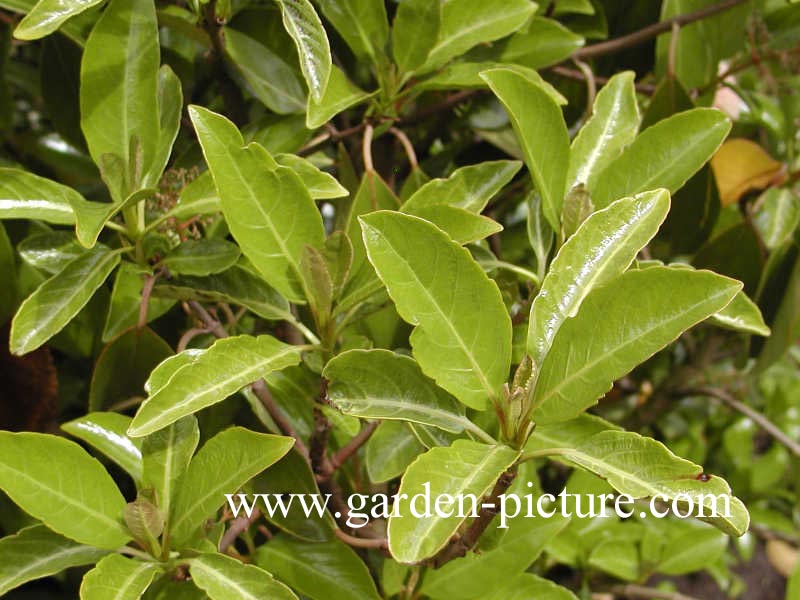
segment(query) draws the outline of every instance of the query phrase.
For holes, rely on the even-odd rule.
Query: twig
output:
[[[563,77],[580,81],[585,81],[585,75],[582,71],[559,65],[550,68],[551,71]],[[642,94],[651,95],[655,92],[655,86],[650,84],[640,83],[635,83],[635,89]],[[610,78],[596,75],[594,77],[596,84],[605,85],[609,80]]]
[[[260,510],[256,507],[248,518],[247,516],[238,517],[232,520],[228,528],[220,539],[219,547],[219,551],[223,553],[233,544],[235,540],[260,518],[261,514]]]
[[[283,434],[295,439],[295,448],[306,461],[310,462],[309,454],[307,448],[282,411],[275,402],[264,380],[260,379],[250,386]],[[228,338],[228,333],[219,321],[213,318],[200,303],[191,299],[187,304],[190,309],[203,323],[207,329],[219,339]]]
[[[184,333],[179,340],[176,348],[176,352],[180,353],[187,348],[188,344],[196,337],[205,334],[210,333],[210,330],[204,327],[202,328],[198,328],[194,327],[196,328],[191,328]]]
[[[340,529],[336,528],[334,531],[335,536],[350,546],[358,548],[388,550],[388,540],[385,538],[361,538],[347,534]]]
[[[374,168],[372,156],[372,142],[374,129],[371,124],[367,124],[364,132],[362,149],[364,166],[365,172],[373,172]]]
[[[137,325],[137,330],[142,330],[147,324],[147,318],[149,307],[149,302],[156,282],[161,272],[157,271],[152,275],[146,275],[142,288]]]
[[[587,92],[586,109],[584,121],[588,121],[593,112],[594,102],[597,91],[597,86],[595,77],[593,72],[589,65],[579,59],[573,59],[576,65],[582,73],[586,82],[587,88]]]
[[[626,584],[622,585],[613,586],[610,591],[616,596],[632,599],[669,600],[698,600],[697,598],[685,595],[678,592],[670,592],[633,584]]]
[[[674,24],[682,26],[698,21],[728,10],[749,0],[725,0],[718,3],[693,12],[680,15],[651,25],[627,35],[604,42],[593,44],[577,50],[572,54],[572,58],[584,60],[634,47],[671,30]]]
[[[389,131],[400,143],[402,146],[408,159],[410,167],[413,169],[418,166],[418,160],[413,145],[406,134],[401,130],[395,127],[391,127]]]
[[[379,425],[379,421],[372,421],[362,428],[358,434],[353,437],[350,441],[341,448],[330,458],[329,462],[332,472],[337,469],[362,446],[367,442]]]
[[[681,393],[690,394],[705,395],[714,398],[746,416],[788,449],[796,456],[800,456],[800,444],[788,436],[775,424],[762,414],[738,400],[725,390],[713,387],[701,387],[696,389],[681,390]]]
[[[216,0],[212,0],[205,5],[203,27],[211,41],[211,48],[208,52],[207,57],[208,62],[219,84],[220,93],[223,99],[227,115],[239,126],[247,121],[247,112],[243,96],[239,88],[233,81],[225,70],[224,59],[225,53],[224,28],[216,17]]]

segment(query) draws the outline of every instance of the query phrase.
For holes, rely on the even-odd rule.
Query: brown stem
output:
[[[682,393],[689,394],[705,395],[714,398],[747,417],[775,439],[786,447],[796,456],[800,457],[800,444],[788,436],[776,425],[761,413],[736,399],[728,391],[714,387],[701,387],[695,389],[685,390],[681,390]]]
[[[305,460],[309,462],[309,451],[282,411],[275,402],[264,380],[260,379],[251,385],[253,391],[283,434],[295,439],[295,448]],[[200,303],[191,299],[187,304],[191,311],[200,319],[207,329],[219,339],[228,338],[228,333],[219,321],[212,317]]]
[[[676,592],[670,592],[633,584],[626,584],[611,587],[611,593],[622,598],[635,599],[666,600],[698,600],[697,598],[689,596]]]
[[[226,113],[235,124],[241,125],[247,121],[247,112],[245,102],[240,89],[230,77],[226,71],[224,62],[225,52],[224,29],[223,24],[218,21],[215,14],[216,0],[212,0],[205,5],[203,26],[211,41],[211,48],[207,55],[208,62],[219,84],[219,90],[224,102]]]
[[[586,76],[582,71],[559,65],[550,68],[551,71],[561,76],[578,81],[585,81]],[[635,86],[636,90],[642,94],[651,95],[655,92],[655,86],[650,84],[636,83]],[[610,78],[596,75],[594,77],[596,84],[602,85],[606,84]]]
[[[154,274],[145,276],[144,284],[142,288],[138,319],[137,324],[137,329],[140,330],[146,326],[147,322],[147,317],[151,295],[156,282],[159,276],[159,271]]]
[[[331,468],[331,472],[336,470],[345,462],[362,446],[367,442],[379,425],[379,421],[372,421],[362,428],[359,433],[352,438],[348,443],[341,448],[330,458],[329,463]]]
[[[498,511],[499,497],[507,491],[516,476],[516,467],[511,467],[502,474],[489,495],[485,497],[481,503],[482,507],[478,515],[466,530],[463,535],[453,540],[430,560],[434,568],[439,568],[451,560],[465,556],[467,552],[475,546],[481,536],[491,523]]]
[[[573,52],[572,57],[584,60],[634,47],[672,29],[674,24],[682,26],[707,18],[730,9],[749,0],[725,0],[718,3],[693,12],[680,15],[651,25],[627,35],[604,42],[590,45]]]
[[[223,553],[233,544],[235,540],[260,518],[261,514],[259,509],[255,508],[249,517],[245,516],[235,518],[231,521],[229,526],[220,540],[219,547],[219,551]]]
[[[388,540],[385,538],[361,538],[350,535],[338,528],[334,530],[335,536],[347,544],[353,547],[359,548],[388,550]]]

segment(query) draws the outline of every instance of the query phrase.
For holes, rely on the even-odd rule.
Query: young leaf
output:
[[[109,551],[78,543],[62,536],[40,524],[22,529],[18,534],[0,538],[0,596],[27,582],[56,574],[70,567],[76,567],[94,563],[102,558]]]
[[[319,0],[318,3],[324,16],[334,27],[355,54],[360,57],[366,56],[376,63],[383,55],[388,36],[388,21],[384,2],[380,0]]]
[[[267,569],[277,577],[313,600],[379,600],[375,585],[364,562],[350,547],[335,539],[321,543],[308,542],[296,539],[280,533],[256,551],[255,561],[257,565]]]
[[[35,350],[66,326],[90,300],[94,293],[105,281],[120,261],[119,251],[111,251],[103,247],[96,247],[68,263],[64,269],[40,285],[22,304],[16,314],[12,323],[10,345],[12,353],[21,355]]]
[[[189,541],[195,532],[201,529],[206,519],[212,516],[225,502],[225,493],[234,493],[250,479],[271,465],[287,453],[295,442],[292,438],[256,433],[240,427],[231,427],[210,439],[197,453],[190,463],[187,471],[183,477],[170,513],[171,534],[174,545],[178,547]]]
[[[567,190],[582,182],[588,189],[593,189],[598,175],[608,164],[620,154],[627,145],[634,141],[641,119],[639,112],[634,85],[635,72],[625,71],[612,77],[596,96],[592,116],[581,129],[571,145],[567,183]]]
[[[155,4],[150,0],[111,0],[101,15],[86,43],[81,64],[81,124],[92,158],[100,167],[104,155],[117,156],[122,170],[123,198],[140,189],[143,176],[148,172],[156,155],[160,136],[158,93],[158,74],[160,61]],[[124,77],[114,76],[124,64]]]
[[[425,376],[413,359],[385,350],[375,349],[371,350],[351,350],[340,354],[327,363],[322,375],[329,380],[328,395],[335,407],[346,414],[368,419],[396,419],[429,425],[456,433],[476,427],[465,416],[464,407]]]
[[[596,212],[586,220],[561,248],[554,259],[530,310],[527,348],[529,354],[537,365],[541,365],[561,326],[567,318],[575,315],[583,300],[592,289],[624,272],[633,261],[638,253],[652,238],[667,215],[670,203],[669,195],[665,189],[619,200],[604,210]]]
[[[118,554],[111,554],[98,562],[96,566],[84,576],[80,589],[80,600],[139,600],[154,578],[161,570],[160,566],[153,562],[145,562],[124,557]]]
[[[567,169],[569,161],[569,137],[561,109],[551,97],[540,86],[514,71],[507,69],[494,69],[481,73],[483,78],[505,107],[523,151],[527,165],[542,201],[546,218],[555,231],[560,231],[560,219],[561,209],[566,190]]]
[[[140,407],[128,431],[130,436],[139,437],[159,430],[183,417],[219,402],[270,372],[299,364],[301,348],[285,344],[268,335],[255,337],[242,335],[218,340],[190,364],[184,366],[172,376],[165,385],[153,393]]]
[[[70,225],[76,223],[72,203],[76,199],[83,199],[81,195],[71,188],[50,180],[18,169],[8,168],[0,168],[0,219],[33,219],[55,224],[63,224]]]
[[[92,446],[116,463],[131,475],[137,485],[142,481],[142,462],[141,441],[127,437],[126,431],[131,421],[130,417],[118,413],[108,412],[95,412],[61,425],[62,429]]]
[[[616,158],[596,176],[596,184],[589,188],[595,207],[602,208],[618,198],[661,187],[675,192],[708,161],[724,140],[731,128],[731,122],[721,111],[708,108],[697,108],[674,115],[646,129]]]
[[[102,548],[116,549],[131,539],[122,522],[122,512],[126,502],[113,480],[100,463],[89,455],[77,444],[63,438],[45,434],[25,432],[16,433],[0,430],[0,488],[18,505],[29,514],[43,521],[49,528],[78,542]]]
[[[380,210],[360,218],[366,248],[371,262],[395,303],[400,316],[415,327],[410,339],[414,355],[424,372],[466,405],[478,409],[485,409],[489,400],[499,399],[500,389],[509,374],[511,345],[511,323],[497,287],[466,251],[435,226],[419,218]],[[482,307],[476,315],[475,306]]]
[[[297,48],[300,59],[300,66],[313,99],[317,101],[321,100],[327,87],[331,71],[332,61],[327,35],[317,14],[309,0],[277,0],[281,9],[284,26],[293,39]]]
[[[163,65],[158,72],[158,91],[159,137],[154,156],[148,171],[144,174],[142,187],[156,187],[169,160],[175,140],[179,131],[183,106],[183,95],[180,79],[168,65]]]
[[[57,30],[66,21],[72,17],[85,11],[102,2],[104,0],[91,0],[67,2],[63,0],[39,0],[18,24],[14,31],[14,37],[21,40],[34,40],[44,37]]]
[[[204,590],[211,600],[228,600],[233,592],[238,600],[261,600],[267,598],[271,600],[297,600],[297,596],[287,587],[274,579],[270,573],[256,566],[245,564],[237,560],[221,554],[202,554],[190,560],[190,571],[194,582],[200,589]]]
[[[310,246],[305,246],[301,262],[301,270],[306,282],[306,288],[310,291],[309,305],[317,321],[321,325],[327,323],[329,318],[333,299],[333,282],[325,260],[321,252]]]
[[[456,440],[451,447],[435,447],[419,457],[410,465],[403,476],[398,493],[398,499],[389,520],[388,531],[389,548],[395,560],[405,563],[413,563],[434,555],[443,547],[465,519],[476,514],[482,498],[492,487],[505,470],[516,460],[518,453],[509,447],[497,445],[492,446],[467,440]],[[464,498],[462,511],[457,502],[449,507],[452,511],[450,516],[444,517],[445,511],[433,511],[430,516],[422,512],[412,513],[412,499],[419,494],[430,494],[430,498],[441,498],[446,494],[454,498]],[[475,500],[473,505],[468,494],[474,495]]]
[[[506,0],[502,2],[488,2],[484,0],[450,0],[441,4],[440,11],[440,23],[436,40],[430,50],[421,70],[428,71],[439,67],[473,47],[505,37],[520,28],[536,10],[536,4],[525,0]]]
[[[706,271],[654,267],[644,270],[627,272],[590,293],[581,304],[576,315],[562,324],[549,352],[542,363],[534,394],[534,420],[540,424],[562,421],[575,417],[591,405],[610,388],[613,382],[674,340],[684,331],[726,306],[742,287],[740,282]]]
[[[185,275],[203,276],[221,272],[233,266],[239,258],[240,251],[237,245],[222,239],[204,239],[200,240],[186,240],[167,254],[160,263],[169,269],[170,273]]]
[[[305,244],[319,248],[323,245],[325,236],[321,216],[303,183],[295,172],[286,167],[269,168],[267,161],[270,157],[260,146],[254,145],[242,148],[243,140],[235,126],[225,118],[201,107],[191,106],[189,112],[198,134],[206,160],[215,182],[225,216],[232,233],[246,255],[268,283],[293,302],[303,302],[307,297],[299,262]]]
[[[710,509],[712,502],[716,503],[721,495],[730,496],[731,491],[724,479],[715,476],[701,477],[703,468],[674,454],[658,441],[627,431],[601,431],[577,440],[570,435],[571,430],[560,425],[543,427],[539,438],[535,432],[532,439],[539,452],[546,453],[551,449],[553,454],[568,460],[600,476],[619,492],[635,498],[642,498],[660,495],[670,500],[681,494],[689,494],[695,503],[699,503],[698,495],[703,495],[702,506]],[[731,496],[730,500],[731,516],[704,519],[728,533],[739,536],[746,532],[749,524],[749,514],[739,499]],[[719,509],[725,510],[721,503]]]
[[[155,493],[156,504],[165,518],[169,518],[172,501],[176,494],[177,482],[186,470],[199,442],[200,435],[197,420],[193,415],[187,415],[167,427],[149,435],[141,441],[143,473],[141,489],[152,489]]]
[[[457,169],[446,179],[434,179],[421,186],[402,206],[403,211],[412,214],[417,214],[415,211],[423,207],[438,205],[448,205],[464,209],[477,214],[481,212],[492,198],[509,182],[519,170],[522,164],[518,161],[504,160],[482,162]]]

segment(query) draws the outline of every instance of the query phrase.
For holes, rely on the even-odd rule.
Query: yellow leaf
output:
[[[747,139],[735,138],[725,142],[711,159],[711,164],[716,180],[720,195],[721,205],[727,206],[736,202],[748,191],[763,189],[781,181],[785,176],[782,164],[771,157],[756,143]]]

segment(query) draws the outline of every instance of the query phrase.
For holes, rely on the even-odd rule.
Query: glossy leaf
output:
[[[234,244],[222,239],[204,239],[200,240],[186,240],[166,255],[162,261],[162,265],[168,268],[170,273],[185,275],[203,276],[221,272],[233,266],[237,261],[240,255],[240,249]]]
[[[242,335],[218,340],[190,364],[186,365],[173,375],[165,385],[153,393],[140,407],[129,429],[129,435],[137,437],[155,432],[185,416],[221,401],[245,386],[259,379],[271,371],[299,364],[301,348],[285,344],[268,335],[255,337]]]
[[[485,208],[488,203],[514,176],[521,167],[520,161],[499,160],[485,162],[456,169],[447,179],[434,179],[421,186],[402,206],[402,210],[411,214],[423,207],[442,205],[454,206],[478,214]]]
[[[57,30],[66,21],[72,17],[102,2],[102,0],[90,0],[81,2],[65,0],[39,0],[32,9],[19,23],[14,31],[14,37],[21,40],[32,40],[41,38]]]
[[[594,186],[589,188],[595,206],[602,208],[618,198],[661,187],[673,192],[677,190],[710,159],[727,135],[731,127],[729,119],[715,109],[698,108],[680,113],[661,121],[647,129],[598,175]]]
[[[642,498],[658,495],[671,500],[682,494],[689,494],[695,503],[701,503],[700,495],[709,495],[701,499],[703,507],[710,508],[720,495],[730,496],[730,517],[719,516],[705,519],[729,534],[739,536],[748,530],[749,514],[739,499],[730,495],[731,491],[724,479],[716,476],[699,477],[704,473],[702,467],[675,455],[659,442],[632,432],[611,430],[598,432],[579,440],[571,439],[570,430],[559,426],[543,427],[536,444],[545,447],[538,452],[545,454],[552,448],[554,454],[582,467],[602,477],[617,491],[635,498]],[[724,505],[720,505],[719,513],[725,510]]]
[[[411,563],[432,556],[445,545],[466,517],[474,514],[467,494],[473,494],[479,507],[483,495],[487,493],[507,468],[516,460],[518,453],[510,448],[503,446],[492,446],[466,440],[456,440],[451,447],[435,447],[417,458],[408,468],[403,476],[398,493],[398,499],[389,521],[388,530],[389,548],[394,558],[400,562]],[[447,517],[441,516],[447,511],[433,511],[431,516],[425,515],[419,518],[411,512],[411,500],[415,495],[430,493],[431,498],[439,498],[446,494],[455,497],[464,496],[464,512],[459,511],[458,502],[451,507],[453,515]]]
[[[388,21],[384,3],[380,0],[319,0],[318,3],[324,16],[331,23],[357,56],[366,56],[375,61],[383,54],[388,35]]]
[[[158,564],[151,562],[145,562],[124,557],[118,554],[112,554],[99,561],[95,567],[84,576],[80,589],[80,600],[139,600],[154,578],[161,570]]]
[[[67,263],[84,253],[85,249],[76,241],[72,233],[65,231],[54,231],[45,233],[38,233],[26,238],[18,244],[17,251],[22,259],[31,266],[52,275],[62,270]]]
[[[297,174],[286,166],[271,170],[267,167],[269,155],[259,145],[242,148],[243,141],[236,127],[225,118],[200,107],[190,107],[189,112],[196,129],[219,194],[223,211],[232,233],[244,253],[267,281],[288,299],[297,302],[306,298],[299,266],[300,257],[305,244],[320,248],[324,241],[324,232],[321,217],[311,197]]]
[[[62,429],[73,436],[87,443],[112,460],[129,473],[137,484],[142,481],[142,462],[141,441],[127,437],[126,431],[131,421],[130,417],[118,413],[108,412],[96,412],[60,425]]]
[[[201,529],[206,519],[212,516],[225,502],[225,493],[232,494],[253,477],[274,463],[289,451],[295,442],[292,438],[256,433],[240,427],[231,427],[210,439],[197,453],[190,463],[187,471],[183,477],[170,513],[172,542],[178,547],[188,542],[194,533]]]
[[[279,534],[257,550],[255,561],[257,565],[268,570],[276,577],[312,600],[378,600],[379,596],[369,572],[363,560],[350,547],[335,539],[321,543],[306,542],[292,538],[284,534]]]
[[[489,400],[499,397],[501,385],[505,382],[510,364],[511,338],[510,319],[501,299],[498,289],[466,251],[435,226],[419,218],[383,211],[360,217],[369,259],[384,283],[401,316],[415,327],[410,339],[414,355],[424,372],[463,403],[477,409],[485,408]],[[474,312],[474,306],[482,307],[479,315]]]
[[[526,163],[538,192],[542,199],[545,215],[553,230],[560,230],[560,215],[565,192],[570,149],[568,133],[560,107],[553,100],[541,87],[515,72],[507,69],[494,69],[481,74],[505,107],[524,154]]]
[[[425,376],[413,359],[385,350],[352,350],[342,353],[327,363],[323,375],[329,382],[328,395],[335,407],[346,414],[362,418],[381,419],[396,419],[429,425],[456,433],[475,427],[464,415],[464,407],[448,394],[435,386],[434,382]]]
[[[38,348],[67,325],[89,301],[94,293],[105,281],[120,261],[119,252],[97,247],[70,262],[58,273],[39,286],[22,304],[16,314],[12,323],[10,346],[12,352],[19,355],[28,353]]]
[[[0,219],[34,219],[56,224],[75,224],[75,219],[72,204],[75,198],[83,198],[71,188],[45,178],[18,169],[8,168],[0,168]]]
[[[284,26],[294,41],[298,51],[301,69],[313,99],[317,101],[321,100],[328,85],[332,66],[331,54],[327,36],[320,20],[309,0],[277,0],[282,12]]]
[[[541,365],[564,322],[577,313],[584,299],[596,287],[623,273],[633,261],[639,252],[654,236],[669,211],[669,195],[664,189],[617,201],[604,210],[598,211],[586,220],[561,248],[551,264],[540,290],[531,307],[529,323],[527,349],[535,364]]]
[[[190,571],[194,582],[200,589],[204,590],[211,600],[225,600],[230,598],[232,592],[236,594],[236,598],[240,600],[260,600],[266,598],[277,600],[297,600],[297,596],[287,587],[274,579],[270,573],[256,566],[245,564],[237,560],[221,554],[203,554],[190,560]]]
[[[43,521],[49,528],[78,542],[102,548],[115,549],[128,541],[130,536],[122,524],[122,512],[126,502],[111,477],[97,460],[89,456],[78,444],[59,437],[30,432],[14,433],[2,431],[0,435],[0,488],[27,513]]]
[[[641,118],[639,113],[634,84],[635,73],[626,71],[611,78],[598,94],[595,100],[592,115],[572,142],[567,177],[567,188],[569,189],[582,182],[589,190],[594,188],[598,174],[635,139]]]
[[[770,188],[762,196],[763,202],[760,209],[755,215],[754,223],[766,247],[770,250],[775,250],[787,241],[800,223],[800,200],[787,189]]]
[[[169,516],[173,499],[176,495],[180,478],[184,474],[199,443],[200,434],[197,420],[193,415],[189,415],[164,428],[145,437],[141,442],[142,454],[143,481],[142,489],[152,489],[157,506],[165,518]]]
[[[121,169],[121,196],[115,200],[120,201],[140,189],[140,183],[156,157],[160,131],[158,95],[158,73],[160,62],[155,4],[150,0],[111,0],[93,29],[84,50],[81,68],[81,125],[92,157],[101,168],[106,154],[116,157]]]
[[[43,525],[36,525],[23,529],[18,533],[0,539],[0,596],[27,582],[56,574],[68,568],[91,564],[101,559],[109,551],[77,543],[54,532]]]
[[[368,99],[372,95],[362,90],[350,81],[344,73],[336,66],[332,66],[328,84],[323,94],[319,99],[309,95],[306,117],[306,126],[310,129],[318,128],[346,109],[361,103]]]
[[[769,327],[765,323],[761,312],[756,304],[742,291],[737,294],[730,303],[710,317],[710,322],[722,327],[736,331],[764,336],[769,336],[771,332]]]
[[[678,337],[682,332],[722,309],[741,289],[741,283],[710,272],[654,267],[640,271],[629,271],[590,293],[584,300],[574,318],[568,319],[563,323],[541,368],[534,393],[534,420],[541,424],[569,420],[590,406],[611,387],[613,382]],[[631,301],[635,301],[636,311],[632,318]],[[582,333],[590,330],[593,334],[588,337]]]

